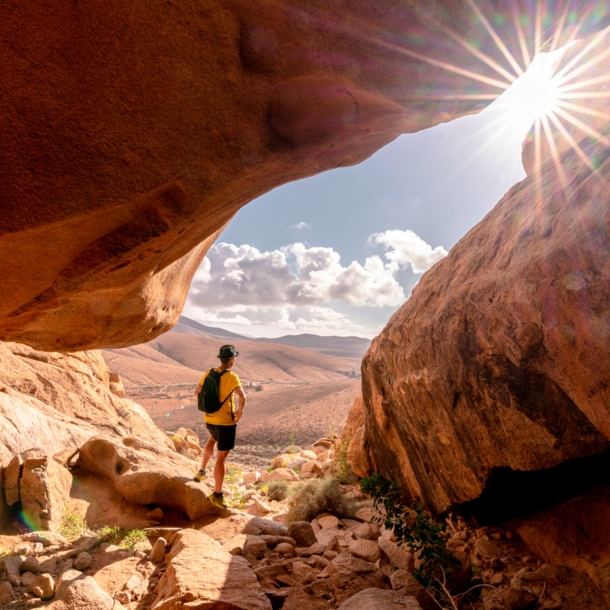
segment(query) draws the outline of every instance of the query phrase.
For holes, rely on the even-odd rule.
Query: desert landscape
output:
[[[604,0],[549,2],[470,0],[243,0],[119,1],[0,1],[0,174],[0,278],[0,608],[10,610],[438,610],[608,610],[610,606],[610,186],[610,6]],[[547,83],[539,79],[521,153],[523,171],[510,187],[502,166],[490,177],[501,191],[446,250],[423,231],[444,223],[449,206],[435,208],[408,183],[391,201],[370,190],[359,239],[350,222],[359,216],[352,199],[322,201],[319,220],[329,239],[340,235],[346,253],[361,237],[360,258],[346,265],[306,217],[282,218],[291,242],[276,239],[279,214],[247,223],[247,236],[270,228],[266,246],[218,241],[240,208],[277,187],[363,161],[394,140],[445,125],[497,102],[508,103],[478,155],[482,158],[515,111],[505,97],[546,53]],[[224,472],[219,456],[198,473],[204,433],[191,391],[224,342],[238,345],[237,370],[250,397],[233,460]],[[179,317],[194,301],[206,318],[276,328],[337,331],[378,326],[384,308],[396,308],[374,340],[312,334],[256,339]],[[432,192],[445,179],[436,164],[448,141],[435,132],[432,162],[424,174]],[[472,161],[453,150],[455,174]],[[393,207],[399,210],[385,226],[372,226]],[[376,314],[346,316],[351,307],[370,308]],[[409,164],[401,156],[395,176]],[[475,187],[491,176],[480,171]]]
[[[236,343],[240,352],[234,370],[239,375],[247,395],[247,407],[238,429],[238,445],[231,458],[242,466],[261,467],[283,447],[289,445],[306,446],[328,433],[340,433],[344,428],[351,405],[360,391],[360,359],[370,344],[368,339],[353,337],[325,337],[312,335],[280,337],[278,341],[250,338],[217,328],[207,327],[182,316],[173,330],[149,343],[128,348],[103,350],[103,356],[109,368],[120,375],[125,389],[125,396],[142,405],[162,430],[174,431],[181,427],[195,430],[203,443],[208,437],[202,414],[197,408],[193,393],[203,373],[210,367],[219,364],[216,356],[219,346],[227,342]]]

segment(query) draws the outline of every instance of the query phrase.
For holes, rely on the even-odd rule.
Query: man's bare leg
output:
[[[200,470],[204,471],[209,461],[213,454],[216,442],[211,436],[207,442],[204,448],[202,455],[201,465]]]
[[[222,493],[224,477],[225,477],[226,467],[225,462],[231,450],[226,451],[217,451],[216,463],[214,469],[215,492],[218,494]]]

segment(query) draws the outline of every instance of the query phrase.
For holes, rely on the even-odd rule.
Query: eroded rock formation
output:
[[[548,14],[532,15],[525,2],[508,6],[489,0],[475,4],[456,0],[401,1],[379,0],[221,2],[217,0],[156,1],[75,3],[25,1],[0,3],[0,56],[4,59],[0,92],[0,163],[3,188],[0,221],[0,276],[3,280],[3,298],[0,307],[0,339],[22,342],[44,350],[71,350],[145,342],[171,327],[178,318],[193,273],[215,237],[242,205],[277,185],[336,167],[357,163],[402,133],[416,131],[476,110],[503,90],[508,62],[504,47],[521,57],[520,37],[531,47],[542,18],[549,39],[561,22],[560,44],[578,27],[579,36],[605,25],[604,2],[566,4],[577,21],[560,19],[562,6],[549,5]]]
[[[363,360],[363,375],[366,439],[378,466],[387,477],[399,479],[407,495],[420,498],[436,513],[479,497],[494,472],[544,471],[572,459],[601,454],[610,448],[610,313],[610,214],[608,206],[610,166],[605,141],[588,141],[579,143],[587,151],[585,160],[576,152],[564,154],[560,166],[548,163],[536,174],[513,187],[489,214],[454,247],[450,254],[424,275],[406,304],[392,317]]]
[[[101,434],[120,437],[133,436],[172,451],[171,441],[152,421],[144,409],[132,401],[117,397],[111,390],[110,374],[99,351],[73,353],[68,355],[51,352],[40,352],[23,345],[12,343],[0,343],[0,428],[3,432],[0,447],[0,466],[5,466],[15,456],[29,449],[43,447],[49,456],[71,447],[75,449],[83,444],[90,437]]]

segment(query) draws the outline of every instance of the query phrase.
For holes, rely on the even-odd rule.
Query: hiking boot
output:
[[[198,482],[201,482],[206,475],[206,470],[199,470],[199,472],[194,476],[194,480]]]
[[[208,501],[218,508],[225,510],[229,507],[225,504],[224,497],[223,495],[219,496],[214,493],[216,492],[214,492],[207,497]]]

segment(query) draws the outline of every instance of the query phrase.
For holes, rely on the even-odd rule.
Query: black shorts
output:
[[[220,451],[226,451],[231,450],[235,447],[236,430],[237,426],[236,424],[230,425],[217,425],[206,423],[206,427],[212,437],[217,443],[217,449]]]

